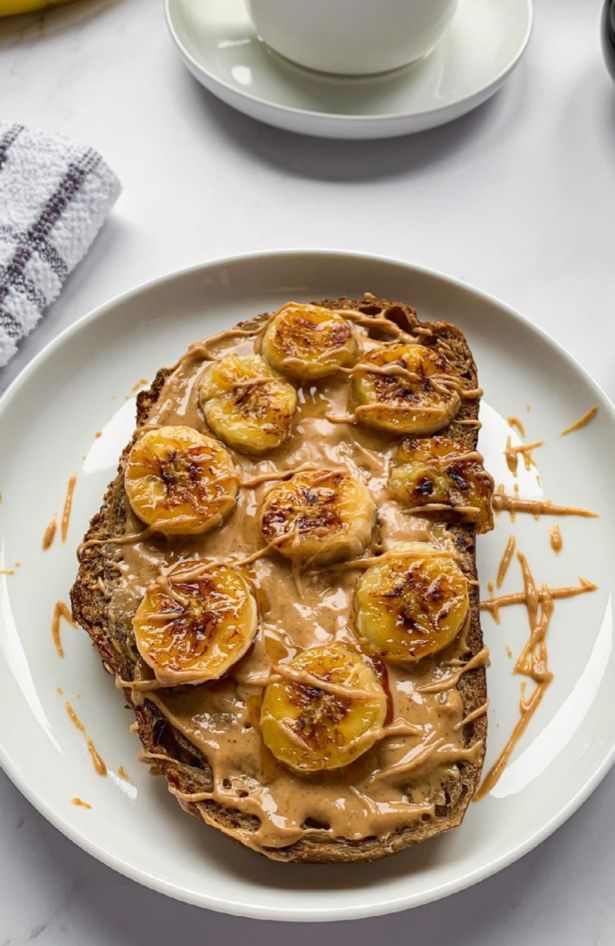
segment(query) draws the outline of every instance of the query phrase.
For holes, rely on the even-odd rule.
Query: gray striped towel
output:
[[[32,330],[46,308],[59,294],[65,279],[86,253],[121,191],[119,182],[97,152],[57,135],[32,131],[20,125],[0,121],[0,367],[6,364],[16,350],[18,341]]]

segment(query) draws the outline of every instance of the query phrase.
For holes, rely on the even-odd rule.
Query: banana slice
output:
[[[260,455],[281,445],[289,436],[296,404],[296,393],[292,385],[275,374],[259,355],[240,356],[228,355],[206,369],[199,393],[199,397],[206,421],[210,429],[227,444],[241,452]]]
[[[277,540],[277,551],[296,562],[327,563],[357,556],[368,545],[375,522],[375,503],[368,489],[344,470],[317,470],[297,473],[290,480],[278,483],[265,496],[261,511],[261,531],[267,543]]]
[[[164,686],[201,683],[219,678],[246,653],[255,635],[257,627],[257,606],[249,585],[240,570],[223,565],[212,567],[202,561],[189,561],[181,564],[148,588],[134,616],[133,625],[137,646],[143,659],[153,670],[157,680]]]
[[[430,507],[424,514],[449,521],[473,523],[481,533],[489,531],[493,528],[492,498],[493,479],[485,470],[479,453],[465,451],[443,435],[429,438],[410,438],[401,442],[394,457],[388,481],[389,491],[399,502],[422,515],[424,507]]]
[[[387,709],[386,695],[372,667],[363,656],[342,641],[303,651],[290,662],[273,668],[280,679],[267,684],[261,710],[261,730],[264,743],[279,761],[301,773],[340,768],[349,764],[372,746],[385,720]]]
[[[336,311],[314,305],[289,303],[277,312],[271,319],[263,335],[261,352],[270,365],[284,374],[300,380],[318,379],[335,373],[340,366],[347,366],[355,361],[358,349],[353,325]]]
[[[357,630],[369,653],[400,663],[415,662],[426,656],[437,653],[454,640],[464,624],[469,610],[468,581],[452,558],[432,547],[421,543],[409,543],[367,570],[359,580],[356,596]]]
[[[355,416],[365,425],[400,434],[431,434],[448,425],[459,410],[461,400],[457,391],[446,383],[442,384],[438,376],[451,377],[449,363],[437,350],[416,344],[394,343],[373,348],[357,365],[374,366],[375,371],[356,371],[353,380],[353,395],[356,403]]]
[[[220,524],[235,506],[238,481],[229,453],[216,441],[187,426],[169,426],[148,431],[133,445],[128,458],[125,474],[125,490],[135,515],[153,529],[166,535],[203,533]]]

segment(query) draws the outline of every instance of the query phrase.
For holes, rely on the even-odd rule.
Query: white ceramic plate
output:
[[[111,302],[68,329],[28,366],[0,402],[0,569],[22,562],[14,575],[0,577],[0,760],[7,773],[37,808],[72,840],[107,864],[156,890],[211,909],[271,919],[324,920],[360,917],[400,910],[449,894],[494,873],[540,842],[572,813],[604,776],[615,755],[615,665],[611,603],[615,549],[612,473],[615,462],[615,417],[607,398],[555,343],[501,303],[446,277],[398,262],[334,252],[262,254],[205,265],[161,280]],[[190,342],[293,298],[303,301],[366,291],[412,301],[423,317],[453,319],[467,332],[485,391],[481,445],[496,480],[512,485],[502,454],[508,429],[504,417],[516,413],[527,423],[528,437],[547,441],[536,454],[545,495],[563,503],[589,504],[602,515],[598,520],[562,519],[563,551],[557,558],[549,546],[547,521],[519,515],[513,528],[507,515],[500,516],[494,533],[479,540],[479,564],[483,586],[493,577],[512,527],[539,581],[557,585],[575,583],[579,573],[599,583],[600,591],[557,604],[549,638],[550,661],[556,676],[492,797],[471,806],[462,827],[450,834],[375,864],[326,866],[272,864],[184,815],[159,780],[135,760],[138,744],[119,696],[83,631],[64,628],[65,660],[56,657],[49,630],[54,601],[66,598],[76,570],[75,548],[115,471],[118,454],[132,431],[134,410],[133,384],[175,360]],[[485,615],[484,630],[491,652],[488,763],[496,756],[517,718],[520,685],[505,647],[517,654],[528,632],[523,608],[509,608],[499,628]],[[69,474],[79,474],[68,541],[40,550],[45,524],[61,506]],[[106,779],[95,774],[82,737],[66,716],[64,699],[72,702],[111,771]],[[596,402],[601,410],[593,424],[563,439],[557,433]],[[542,495],[534,472],[520,476],[522,496]],[[519,567],[513,562],[504,590],[521,589]],[[91,811],[71,806],[74,795],[91,803]],[[120,764],[127,769],[132,785],[117,776]]]
[[[166,0],[167,24],[188,69],[210,91],[231,106],[259,120],[287,130],[331,138],[359,139],[392,137],[422,131],[453,120],[481,104],[499,89],[523,54],[532,30],[532,0],[462,0],[447,33],[429,57],[415,64],[384,74],[363,78],[342,78],[316,73],[297,66],[270,50],[259,38],[246,12],[244,0]]]

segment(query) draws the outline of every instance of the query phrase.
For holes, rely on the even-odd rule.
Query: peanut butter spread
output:
[[[515,477],[518,471],[518,466],[519,456],[523,457],[526,470],[531,469],[535,464],[533,456],[533,451],[544,445],[544,441],[536,441],[529,443],[524,443],[514,446],[512,445],[510,436],[508,436],[504,453],[508,468]]]
[[[51,629],[52,640],[57,653],[60,658],[64,658],[64,651],[61,636],[61,618],[65,620],[72,626],[74,626],[70,609],[63,601],[59,600],[55,603],[52,620]]]
[[[219,682],[173,688],[157,686],[149,667],[141,663],[131,694],[134,704],[152,701],[167,720],[209,760],[213,782],[211,791],[188,795],[175,792],[181,804],[212,800],[230,809],[257,817],[258,829],[227,829],[252,849],[281,848],[307,836],[356,840],[385,834],[433,817],[446,802],[445,786],[461,782],[460,763],[481,764],[485,746],[474,735],[473,721],[486,712],[487,704],[468,712],[457,686],[465,671],[487,664],[487,650],[472,655],[466,642],[469,619],[456,640],[443,651],[416,664],[381,666],[389,701],[388,716],[373,746],[347,767],[302,775],[279,763],[265,747],[259,731],[259,714],[263,691],[275,667],[302,650],[334,641],[354,641],[354,591],[361,570],[344,564],[307,567],[300,573],[273,549],[257,558],[254,553],[265,545],[259,527],[259,511],[263,498],[282,474],[307,468],[344,469],[368,487],[377,507],[377,525],[368,555],[376,555],[411,541],[428,541],[457,556],[446,526],[407,514],[387,493],[388,467],[397,442],[390,435],[356,425],[348,411],[348,373],[341,371],[317,383],[299,383],[293,433],[283,445],[262,459],[231,452],[240,483],[235,510],[222,525],[200,536],[176,536],[170,541],[150,533],[121,546],[120,575],[110,602],[110,619],[116,622],[134,614],[148,586],[171,566],[185,560],[206,559],[231,562],[253,558],[246,571],[254,587],[261,620],[253,646]],[[223,354],[251,355],[259,344],[252,335],[234,329],[191,349],[167,378],[144,426],[183,425],[207,431],[199,403],[199,387],[211,358]],[[127,504],[126,535],[136,535],[144,529]],[[356,332],[363,353],[376,345],[357,320]],[[349,416],[348,422],[332,423],[325,415]],[[476,583],[470,577],[470,598],[476,603]]]
[[[575,516],[586,518],[597,518],[599,514],[583,507],[579,507],[555,504],[548,500],[523,499],[516,495],[512,496],[505,494],[502,487],[498,487],[493,496],[493,507],[496,512],[507,511],[511,514],[512,522],[515,512],[530,513],[537,518],[544,515]]]
[[[61,538],[62,542],[66,541],[68,534],[72,509],[73,496],[77,480],[76,474],[72,474],[68,480],[66,493],[61,522]]]
[[[554,676],[549,666],[546,640],[556,601],[597,590],[598,585],[580,577],[578,587],[551,588],[545,584],[538,588],[524,553],[518,552],[517,557],[521,570],[524,588],[523,592],[491,599],[482,603],[481,608],[490,611],[496,623],[500,623],[499,608],[519,604],[524,605],[528,611],[529,635],[515,664],[513,672],[523,678],[518,720],[507,742],[492,765],[473,799],[478,802],[493,789],[501,777],[515,748],[528,726]],[[527,681],[532,681],[535,686],[527,699],[525,695]]]
[[[580,418],[565,429],[561,431],[560,436],[565,436],[582,428],[588,424],[597,416],[599,409],[597,405],[594,405]]]
[[[496,579],[496,587],[500,589],[504,581],[514,553],[516,545],[515,537],[511,535],[508,540],[503,553],[498,569]]]
[[[65,708],[69,718],[75,727],[83,736],[86,742],[87,748],[90,755],[93,766],[97,774],[103,777],[107,775],[107,766],[97,750],[84,725],[71,704],[65,700]]]
[[[92,810],[92,805],[78,797],[76,797],[71,800],[71,802],[74,806],[83,808],[88,810]]]
[[[57,528],[57,516],[55,513],[47,526],[44,533],[42,543],[42,549],[47,550],[50,548],[54,540]]]
[[[559,523],[556,523],[551,529],[549,533],[551,547],[556,554],[559,554],[563,546],[563,542],[560,528]]]

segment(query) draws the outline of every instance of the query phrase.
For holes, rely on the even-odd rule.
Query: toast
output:
[[[477,524],[458,521],[453,509],[449,517],[427,510],[423,516],[414,509],[412,521],[422,523],[436,544],[453,551],[460,568],[469,581],[469,612],[463,631],[439,656],[421,661],[428,682],[457,674],[456,685],[446,691],[446,703],[454,703],[460,742],[456,756],[443,754],[441,763],[412,775],[406,797],[409,812],[419,801],[431,803],[428,812],[403,819],[375,821],[376,830],[354,829],[341,837],[318,812],[318,805],[297,831],[270,844],[261,839],[262,819],[243,800],[219,795],[206,746],[175,720],[180,717],[164,701],[164,692],[128,684],[143,676],[143,665],[135,641],[133,622],[136,601],[130,597],[131,559],[135,546],[114,544],[113,540],[135,530],[135,519],[126,497],[124,478],[129,452],[137,437],[137,432],[121,456],[117,475],[106,491],[100,511],[93,517],[80,550],[80,566],[70,595],[74,617],[90,636],[107,671],[115,676],[136,719],[136,729],[143,746],[142,758],[167,779],[169,789],[186,811],[263,855],[276,860],[324,863],[371,860],[388,855],[459,826],[480,779],[486,736],[486,656],[481,631],[475,553]],[[339,299],[313,303],[326,309],[356,311],[368,326],[367,334],[380,337],[383,319],[429,346],[443,343],[452,372],[469,389],[477,389],[476,367],[462,331],[446,322],[422,323],[408,304],[376,299],[367,293],[364,300]],[[178,375],[178,367],[160,370],[149,389],[140,393],[137,400],[137,431],[151,421],[177,422],[176,416],[165,406],[169,385]],[[445,432],[463,454],[476,454],[480,396],[463,400]],[[296,793],[318,793],[318,776],[295,776],[288,782]],[[256,779],[275,786],[279,768],[267,753]],[[161,562],[170,548],[179,547],[178,558],[186,553],[183,541],[153,539]],[[238,337],[259,329],[270,316],[266,313],[239,325]],[[196,356],[179,363],[186,378],[203,369]],[[178,688],[178,693],[187,692],[186,701],[209,684]],[[319,783],[329,785],[329,773]],[[207,429],[201,415],[200,429]],[[434,694],[434,706],[442,694]],[[343,423],[334,429],[344,431]]]

